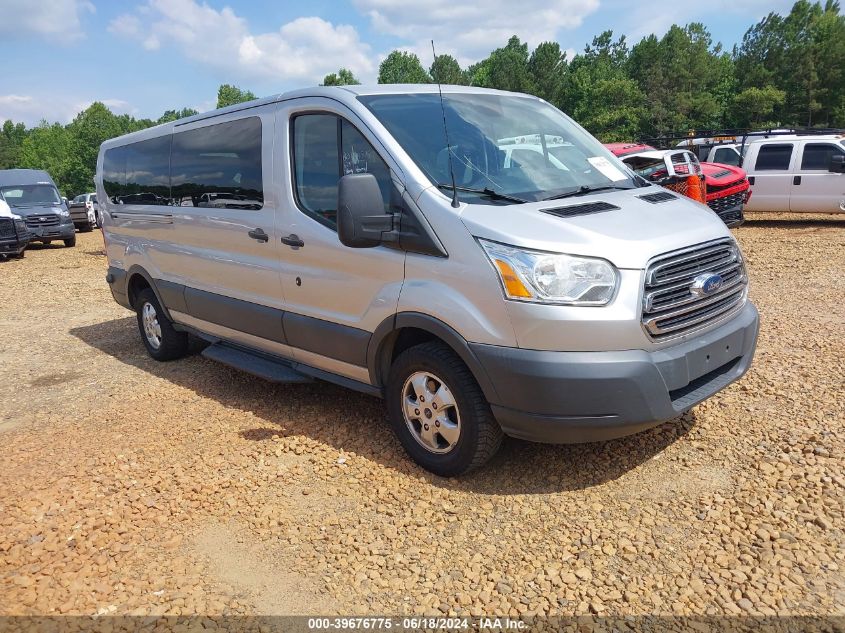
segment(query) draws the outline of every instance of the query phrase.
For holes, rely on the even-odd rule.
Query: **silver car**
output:
[[[136,312],[142,341],[152,357],[165,362],[187,354],[189,334],[208,340],[204,355],[270,380],[284,382],[329,381],[385,399],[390,423],[409,455],[423,467],[441,476],[456,476],[481,466],[497,451],[504,435],[542,442],[588,442],[633,434],[679,415],[741,377],[749,367],[757,340],[758,314],[748,299],[748,278],[740,249],[723,223],[703,205],[654,186],[633,173],[573,120],[542,100],[527,95],[464,87],[384,85],[310,88],[202,114],[108,141],[100,149],[96,181],[109,266],[107,280],[116,301]]]

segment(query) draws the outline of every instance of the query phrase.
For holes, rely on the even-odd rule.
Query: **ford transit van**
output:
[[[625,436],[674,418],[742,376],[749,367],[757,340],[758,314],[748,299],[748,280],[742,253],[723,222],[705,206],[653,185],[632,172],[580,126],[546,102],[528,95],[462,87],[405,85],[313,87],[186,118],[105,142],[99,152],[96,183],[109,266],[107,280],[116,302],[136,312],[142,342],[152,357],[165,362],[185,355],[190,334],[209,341],[205,356],[277,382],[329,381],[385,399],[390,424],[412,459],[435,474],[453,477],[483,465],[496,451],[505,435],[541,442],[585,442]]]
[[[68,248],[76,245],[75,228],[66,205],[59,193],[53,180],[46,171],[31,169],[0,170],[0,194],[15,214],[23,218],[32,240],[48,244],[55,240],[61,240]]]

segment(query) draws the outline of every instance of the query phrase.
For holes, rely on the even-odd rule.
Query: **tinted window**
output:
[[[260,209],[263,205],[263,192],[261,146],[261,120],[257,116],[198,128],[174,134],[171,163],[171,174],[172,194],[175,204],[185,206],[237,209]]]
[[[760,148],[756,162],[756,170],[787,170],[789,167],[793,146],[793,144],[764,144]]]
[[[171,205],[169,172],[171,136],[167,135],[107,150],[104,156],[103,173],[104,187],[112,202],[119,204],[154,205]]]
[[[294,158],[294,173],[296,196],[301,209],[330,228],[336,228],[336,214],[338,181],[342,175],[358,173],[372,173],[377,179],[385,205],[388,210],[392,188],[389,169],[370,144],[353,125],[333,115],[315,114],[295,117],[293,121]]]
[[[817,143],[815,144],[806,144],[803,150],[801,166],[801,170],[821,170],[828,171],[831,159],[834,155],[840,155],[845,154],[843,150],[832,144],[824,143]]]
[[[740,157],[737,151],[731,148],[718,148],[714,154],[714,162],[729,165],[738,166]]]

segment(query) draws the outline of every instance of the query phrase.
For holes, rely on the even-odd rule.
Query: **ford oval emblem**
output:
[[[690,288],[693,295],[698,296],[704,296],[712,294],[718,291],[724,282],[722,276],[716,273],[703,273],[694,279]]]

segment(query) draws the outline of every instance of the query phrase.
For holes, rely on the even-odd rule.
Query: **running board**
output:
[[[207,358],[246,372],[269,381],[279,383],[306,383],[313,382],[312,378],[297,371],[290,365],[229,346],[219,342],[208,346],[201,354]]]

